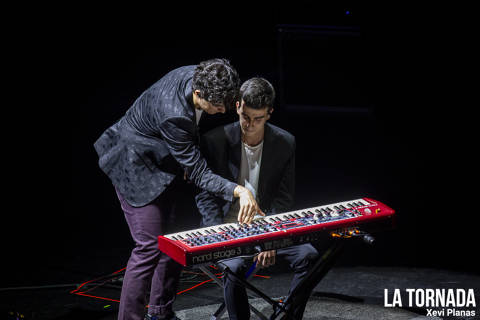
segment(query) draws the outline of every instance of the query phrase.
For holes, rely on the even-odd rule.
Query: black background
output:
[[[445,268],[463,271],[478,271],[479,262],[474,259],[476,236],[475,172],[470,165],[475,156],[474,127],[470,125],[472,103],[463,100],[462,90],[469,71],[464,43],[470,43],[463,29],[455,29],[458,11],[428,7],[364,6],[348,4],[322,5],[305,2],[293,5],[262,8],[250,3],[239,3],[229,8],[222,4],[183,4],[173,7],[62,8],[55,21],[35,17],[49,26],[43,31],[30,28],[34,41],[23,41],[31,51],[22,53],[36,68],[17,74],[21,88],[14,101],[23,101],[27,92],[34,92],[32,99],[16,118],[15,131],[4,145],[21,175],[5,181],[9,191],[5,212],[5,255],[13,274],[21,274],[23,267],[40,266],[45,261],[66,261],[82,252],[132,247],[130,236],[112,187],[98,167],[93,143],[104,130],[120,117],[142,92],[171,69],[215,57],[229,58],[243,80],[256,75],[268,78],[277,88],[277,104],[271,122],[292,132],[297,138],[297,209],[367,196],[382,201],[397,211],[399,225],[395,231],[379,235],[376,247],[364,250],[355,245],[341,263],[349,265],[382,265]],[[349,53],[350,43],[332,33],[330,39],[311,37],[302,46],[294,41],[279,48],[279,29],[299,26],[317,30],[321,27],[359,30],[360,36]],[[207,120],[201,129],[206,130],[215,121],[226,123],[236,119],[234,113]],[[286,74],[279,74],[280,55],[285,59]],[[193,226],[199,217],[189,212],[188,226]],[[295,107],[301,104],[310,104],[310,108]],[[461,8],[460,18],[468,8]],[[57,37],[46,40],[53,32]]]

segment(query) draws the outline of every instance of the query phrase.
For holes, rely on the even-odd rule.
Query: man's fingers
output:
[[[262,268],[266,268],[275,264],[276,260],[276,251],[264,251],[253,257],[253,261],[257,263],[257,266]]]
[[[252,215],[251,213],[252,211],[251,206],[247,205],[241,208],[240,207],[239,222],[242,223],[251,223],[252,219]]]
[[[256,208],[256,213],[260,215],[265,216],[266,215],[258,206],[258,204]]]
[[[256,259],[258,265],[263,268],[266,268],[270,266],[275,264],[275,256],[270,252],[263,252],[261,253],[255,257],[254,258],[254,262]]]
[[[267,258],[265,254],[263,254],[261,258],[261,265],[262,267],[266,267],[267,265]]]
[[[253,217],[252,213],[250,213],[246,216],[245,223],[250,224],[253,222],[254,215]]]
[[[239,223],[243,223],[245,213],[245,209],[243,206],[241,207],[240,208],[238,216],[238,221]]]
[[[240,194],[240,211],[238,217],[239,222],[244,223],[248,223],[248,224],[252,223],[253,219],[256,214],[263,216],[266,214],[261,210],[250,191],[248,189],[244,189]]]
[[[249,218],[250,222],[248,223],[251,223],[252,222],[254,218],[257,213],[258,209],[258,205],[255,203],[256,204],[252,204],[251,208],[250,206]]]
[[[255,213],[255,206],[250,202],[248,202],[240,207],[239,216],[239,222],[244,223],[251,223],[253,219],[253,217]]]

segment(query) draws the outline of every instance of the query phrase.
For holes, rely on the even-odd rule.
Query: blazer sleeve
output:
[[[195,196],[195,199],[199,213],[201,214],[202,218],[201,226],[206,227],[221,224],[223,223],[223,219],[224,217],[222,208],[225,204],[225,200],[216,197],[211,193],[203,189],[199,189]]]
[[[203,189],[198,189],[196,193],[195,198],[198,210],[202,217],[201,227],[204,227],[216,225],[223,223],[223,208],[226,204],[226,201]],[[218,160],[217,152],[223,152],[217,150],[213,141],[209,137],[208,135],[203,135],[200,145],[201,147],[201,152],[204,156],[209,166],[214,172],[218,173]]]
[[[295,141],[293,141],[292,152],[285,165],[280,183],[275,196],[272,201],[270,214],[276,214],[288,211],[292,208],[294,204],[295,188]]]
[[[189,179],[199,188],[208,191],[221,198],[228,201],[233,201],[233,192],[237,184],[227,180],[215,174],[208,168],[206,160],[202,157],[199,146],[196,142],[197,136],[194,123],[189,119],[185,117],[173,117],[164,121],[160,126],[160,132],[172,156],[182,167],[185,171]]]

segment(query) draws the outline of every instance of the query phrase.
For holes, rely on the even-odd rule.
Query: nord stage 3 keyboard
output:
[[[220,224],[215,226],[190,230],[158,237],[159,243],[159,249],[184,266],[199,265],[237,256],[255,254],[257,245],[263,250],[279,249],[291,246],[314,241],[320,239],[321,235],[325,236],[325,231],[361,226],[362,229],[372,227],[376,230],[391,228],[393,223],[394,210],[380,202],[369,198],[359,199],[267,216],[257,219],[250,225],[235,223]]]

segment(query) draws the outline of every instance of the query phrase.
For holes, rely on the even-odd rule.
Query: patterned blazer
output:
[[[133,104],[122,118],[102,134],[94,144],[97,153],[99,157],[99,166],[108,176],[114,185],[130,205],[137,207],[143,206],[154,200],[172,183],[173,179],[186,173],[188,178],[198,187],[209,191],[227,201],[233,201],[233,191],[237,184],[229,181],[215,174],[207,167],[207,163],[200,153],[199,136],[192,94],[192,82],[195,66],[184,66],[171,71],[145,91]]]

